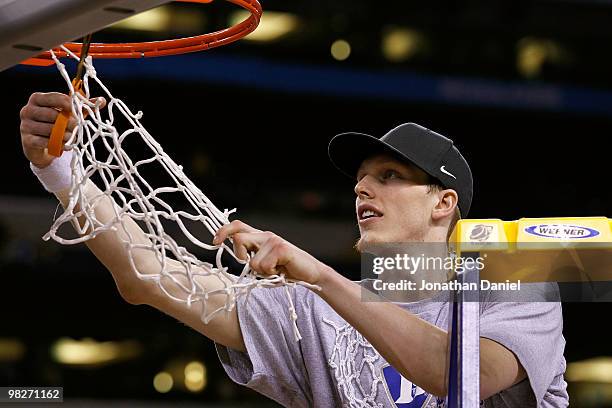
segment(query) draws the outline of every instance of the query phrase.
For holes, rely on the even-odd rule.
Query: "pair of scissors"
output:
[[[49,154],[56,157],[60,157],[63,152],[63,140],[66,129],[72,113],[69,111],[61,111],[58,116],[53,126],[47,148]],[[78,92],[83,95],[82,85],[82,81],[85,71],[85,66],[84,62],[88,54],[91,41],[91,33],[83,39],[76,75],[72,81],[72,84],[75,92]]]

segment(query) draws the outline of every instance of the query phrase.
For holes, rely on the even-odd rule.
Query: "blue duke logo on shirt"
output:
[[[442,402],[400,375],[399,372],[387,364],[382,370],[388,393],[397,408],[421,408],[445,406]]]

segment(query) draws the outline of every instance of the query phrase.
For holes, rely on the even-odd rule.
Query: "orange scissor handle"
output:
[[[60,157],[63,152],[63,141],[65,132],[72,113],[68,111],[61,111],[58,116],[53,126],[47,148],[49,156]],[[73,79],[72,83],[75,91],[83,94],[82,88],[82,80]]]

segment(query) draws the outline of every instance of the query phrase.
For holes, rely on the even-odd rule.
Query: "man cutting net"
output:
[[[235,254],[243,260],[250,256],[250,266],[261,275],[283,274],[291,279],[319,286],[320,291],[296,286],[291,293],[302,341],[295,341],[288,320],[289,306],[282,287],[253,289],[248,300],[242,298],[230,313],[220,315],[206,324],[202,323],[200,305],[191,308],[168,297],[152,282],[135,276],[122,240],[125,233],[144,243],[148,238],[134,221],[127,219],[124,231],[108,231],[87,242],[88,246],[110,271],[123,298],[131,304],[148,304],[184,322],[216,343],[221,362],[231,378],[289,407],[399,407],[403,408],[444,406],[443,398],[447,393],[448,318],[447,301],[382,302],[363,302],[361,286],[275,234],[258,230],[239,221],[233,221],[218,230],[212,244],[219,245],[231,237]],[[404,124],[392,130],[380,139],[358,134],[340,134],[330,142],[329,155],[338,168],[355,178],[356,213],[360,234],[357,250],[387,243],[412,242],[444,243],[458,218],[467,216],[472,201],[472,176],[468,164],[449,139],[415,124]],[[480,303],[480,396],[486,407],[565,407],[569,403],[563,374],[565,369],[561,308],[558,302],[496,302],[494,297]],[[24,152],[43,184],[67,205],[66,178],[71,172],[66,159],[54,159],[45,153],[47,138],[58,109],[71,110],[70,101],[66,95],[36,93],[21,111],[21,135]],[[142,271],[156,271],[160,262],[144,252],[134,260]],[[95,211],[99,221],[112,218],[112,201],[108,200]],[[214,309],[225,304],[224,293],[209,297],[206,306]],[[200,283],[209,287],[222,286],[217,280],[202,275]],[[91,181],[86,187],[86,194],[96,196],[100,191]]]

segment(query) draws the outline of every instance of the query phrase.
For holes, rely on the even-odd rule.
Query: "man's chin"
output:
[[[361,253],[375,253],[377,246],[386,242],[382,238],[374,236],[369,234],[364,236],[363,236],[358,240],[354,246],[357,251]]]

